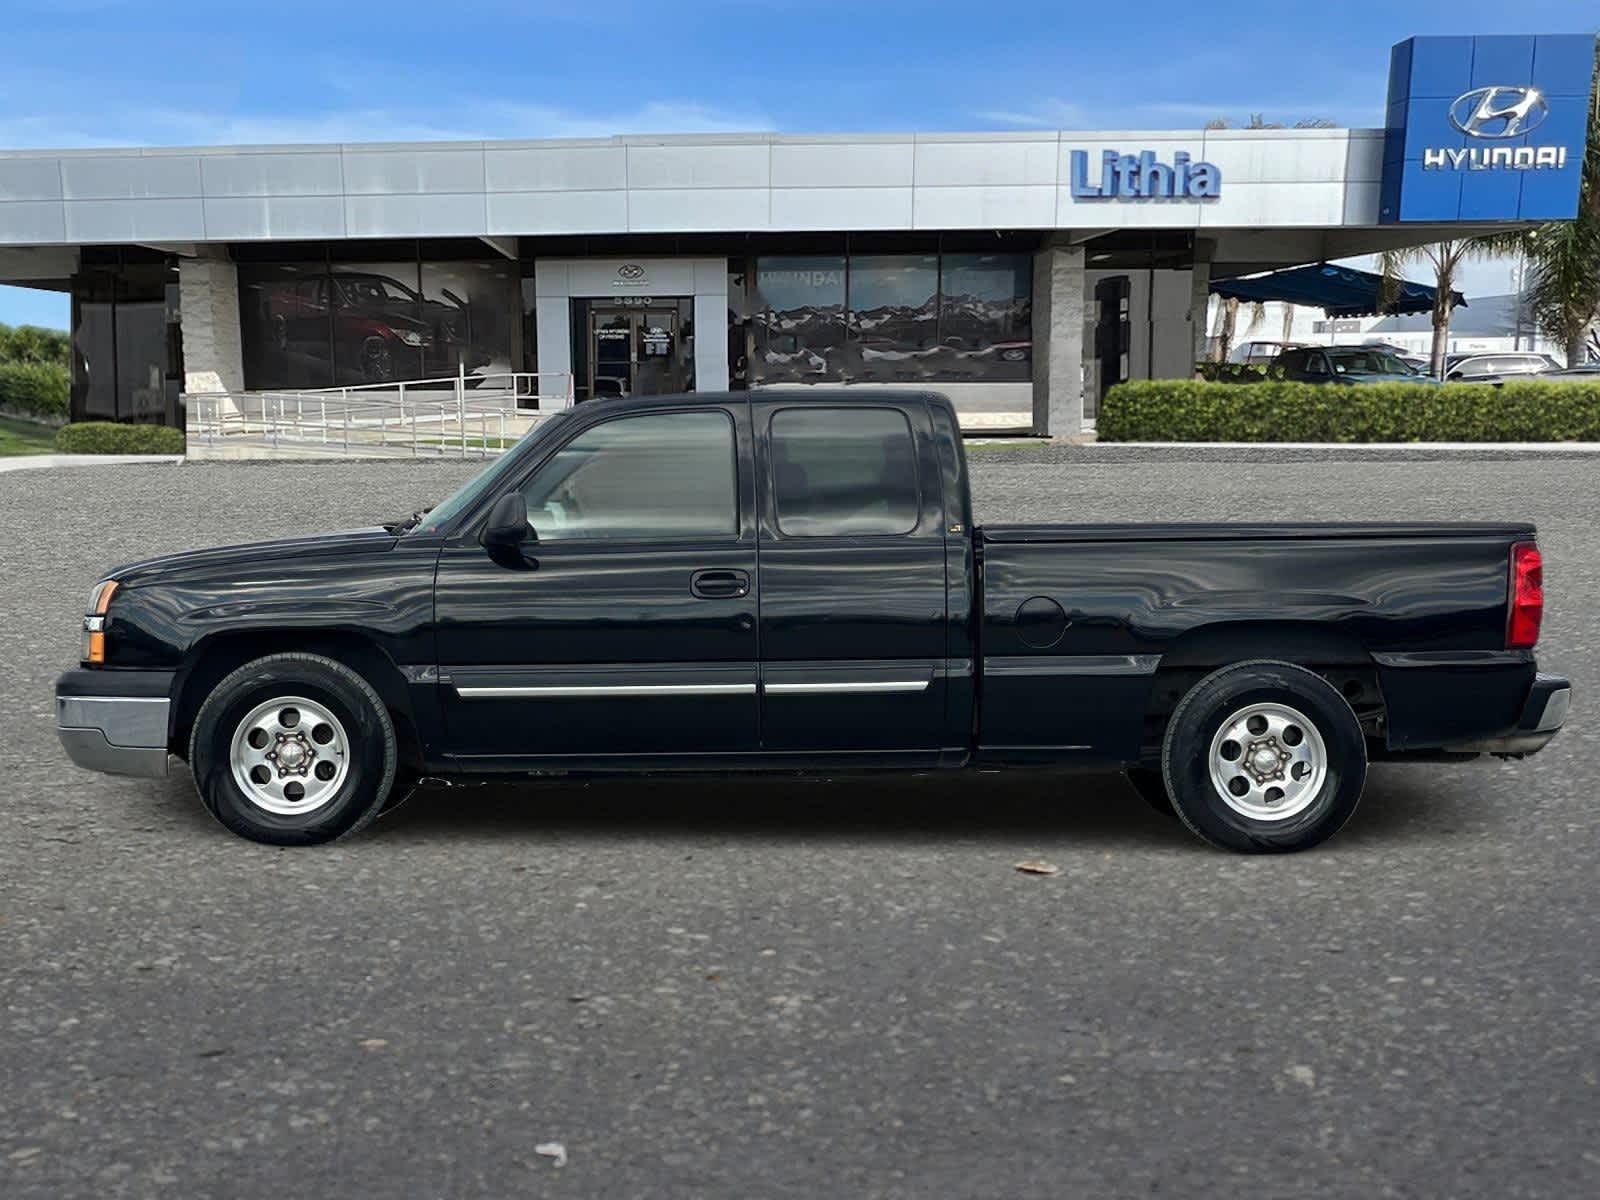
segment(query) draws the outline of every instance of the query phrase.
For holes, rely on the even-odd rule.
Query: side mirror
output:
[[[480,535],[480,542],[487,547],[500,547],[517,546],[532,536],[527,517],[526,499],[520,491],[514,491],[502,496],[495,502]]]

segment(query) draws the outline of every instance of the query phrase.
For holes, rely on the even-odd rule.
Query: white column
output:
[[[1035,433],[1053,436],[1073,436],[1083,432],[1083,395],[1082,378],[1085,298],[1084,253],[1082,247],[1047,245],[1034,256],[1032,321],[1033,335],[1033,416]]]
[[[695,259],[693,271],[694,285],[693,305],[695,342],[694,349],[695,391],[726,391],[729,383],[728,332],[727,260],[723,258]]]
[[[237,272],[233,263],[221,259],[179,257],[180,314],[186,393],[240,392],[244,389]]]
[[[555,391],[559,381],[549,377],[550,372],[572,372],[569,274],[566,262],[537,259],[534,264],[535,316],[538,367],[541,377],[538,383],[541,394]]]

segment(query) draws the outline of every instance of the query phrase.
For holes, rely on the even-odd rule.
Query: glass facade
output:
[[[182,424],[180,396],[183,370],[175,267],[163,259],[123,262],[112,249],[100,263],[89,258],[72,281],[71,419]]]
[[[748,367],[750,382],[818,382],[845,378],[844,345],[846,338],[846,259],[844,255],[815,255],[795,257],[761,257],[756,265],[752,323],[756,348]]]
[[[1024,382],[1031,378],[1031,237],[987,235],[813,234],[734,239],[724,235],[670,243],[671,255],[726,258],[728,287],[726,330],[696,331],[696,301],[686,295],[569,298],[571,384],[576,399],[694,390],[696,333],[727,340],[728,385],[736,389],[784,382]],[[654,240],[619,245],[610,240],[524,241],[517,261],[474,239],[238,243],[226,248],[237,272],[242,378],[246,390],[307,389],[486,376],[538,370],[535,265],[545,257],[663,256],[668,244]],[[141,247],[88,247],[72,280],[74,418],[182,422],[183,361],[176,257]],[[545,390],[562,390],[565,379],[541,383]]]
[[[516,264],[504,261],[432,261],[414,258],[371,261],[340,260],[239,265],[241,329],[245,386],[251,390],[348,386],[396,381],[500,374],[519,369],[522,323],[519,317],[520,272]]]
[[[1031,255],[1019,253],[854,253],[846,255],[763,256],[756,259],[751,321],[753,345],[747,372],[752,383],[877,381],[882,382],[1028,381],[1031,377]]]

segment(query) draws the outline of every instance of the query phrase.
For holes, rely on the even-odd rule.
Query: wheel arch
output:
[[[1370,652],[1354,632],[1317,622],[1286,620],[1215,621],[1193,627],[1174,638],[1162,654],[1149,691],[1140,761],[1149,762],[1158,757],[1167,722],[1182,697],[1204,676],[1219,668],[1243,661],[1266,660],[1286,662],[1318,672],[1346,698],[1369,737],[1381,737],[1387,718],[1376,665]]]
[[[387,652],[372,637],[349,629],[328,628],[324,629],[257,630],[217,633],[200,640],[187,654],[177,680],[173,718],[169,735],[169,747],[175,755],[186,755],[194,720],[208,695],[224,677],[242,665],[266,655],[293,652],[319,654],[339,662],[360,674],[381,698],[395,727],[400,765],[420,769],[422,762],[421,739],[406,679]]]

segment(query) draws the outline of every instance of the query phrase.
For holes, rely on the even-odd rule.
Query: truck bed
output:
[[[1147,711],[1158,672],[1203,672],[1228,662],[1275,657],[1339,668],[1375,708],[1385,705],[1389,716],[1381,734],[1391,750],[1442,747],[1504,729],[1516,719],[1535,675],[1530,653],[1505,649],[1510,548],[1536,534],[1527,523],[1341,522],[1334,523],[1000,524],[978,529],[982,617],[978,633],[981,685],[979,749],[1000,757],[1069,750],[1118,762],[1138,754],[1141,730],[1126,714]]]

